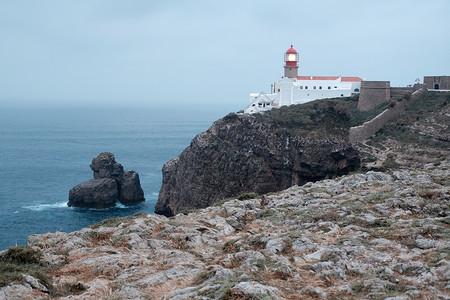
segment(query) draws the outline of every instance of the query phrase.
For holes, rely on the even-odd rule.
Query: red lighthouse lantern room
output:
[[[294,78],[296,79],[298,75],[298,67],[297,62],[299,61],[299,57],[297,51],[293,48],[293,45],[286,51],[284,59],[285,63],[284,70],[285,68],[285,75],[283,76],[290,78]]]

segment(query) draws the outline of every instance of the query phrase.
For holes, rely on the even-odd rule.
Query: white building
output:
[[[255,113],[286,105],[306,103],[313,100],[329,98],[347,97],[360,92],[362,78],[356,77],[326,76],[298,76],[298,54],[292,45],[285,54],[284,76],[278,81],[272,84],[270,94],[262,93],[254,93],[250,94],[250,99],[249,104],[243,113]]]

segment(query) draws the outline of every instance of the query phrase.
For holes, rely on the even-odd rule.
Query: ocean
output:
[[[183,150],[197,134],[207,129],[215,120],[224,115],[222,111],[199,111],[195,108],[186,108],[186,110],[159,110],[136,108],[108,108],[0,108],[0,251],[16,244],[25,246],[28,235],[59,231],[68,232],[77,230],[107,218],[130,215],[140,212],[153,213],[162,179],[161,169],[164,163],[180,154]],[[146,201],[136,206],[125,206],[118,204],[115,208],[97,210],[66,207],[69,191],[75,185],[93,178],[93,173],[89,166],[93,158],[105,151],[114,153],[117,162],[123,165],[125,170],[135,170],[139,174]]]

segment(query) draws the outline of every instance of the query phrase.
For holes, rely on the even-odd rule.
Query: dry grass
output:
[[[156,238],[156,237],[166,226],[166,224],[161,222],[162,223],[157,223],[154,225],[153,226],[153,230],[150,236],[152,238]]]
[[[102,232],[92,231],[88,233],[88,239],[92,244],[93,246],[97,246],[112,245],[113,243],[113,241],[111,239],[113,232]]]
[[[188,244],[189,238],[188,236],[184,237],[178,236],[172,239],[172,244],[175,249],[182,250],[186,250],[190,248]]]
[[[195,280],[196,276],[189,274],[187,276],[173,280],[168,280],[161,284],[142,290],[147,294],[153,297],[148,299],[161,299],[168,294],[176,290],[180,290],[193,285]]]
[[[223,264],[224,267],[230,269],[236,269],[240,267],[242,263],[242,259],[237,257],[238,256],[234,255],[233,256],[229,263],[225,264]]]

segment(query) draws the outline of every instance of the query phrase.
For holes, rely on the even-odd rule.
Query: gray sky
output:
[[[83,105],[87,103],[171,107],[179,103],[192,105],[219,106],[233,112],[247,106],[249,92],[270,92],[270,84],[283,75],[283,53],[293,44],[300,54],[300,75],[327,75],[358,76],[368,80],[390,80],[393,86],[407,85],[426,75],[450,75],[450,0],[387,0],[365,1],[360,0],[272,1],[214,1],[82,0],[0,0],[0,103],[57,104]]]

